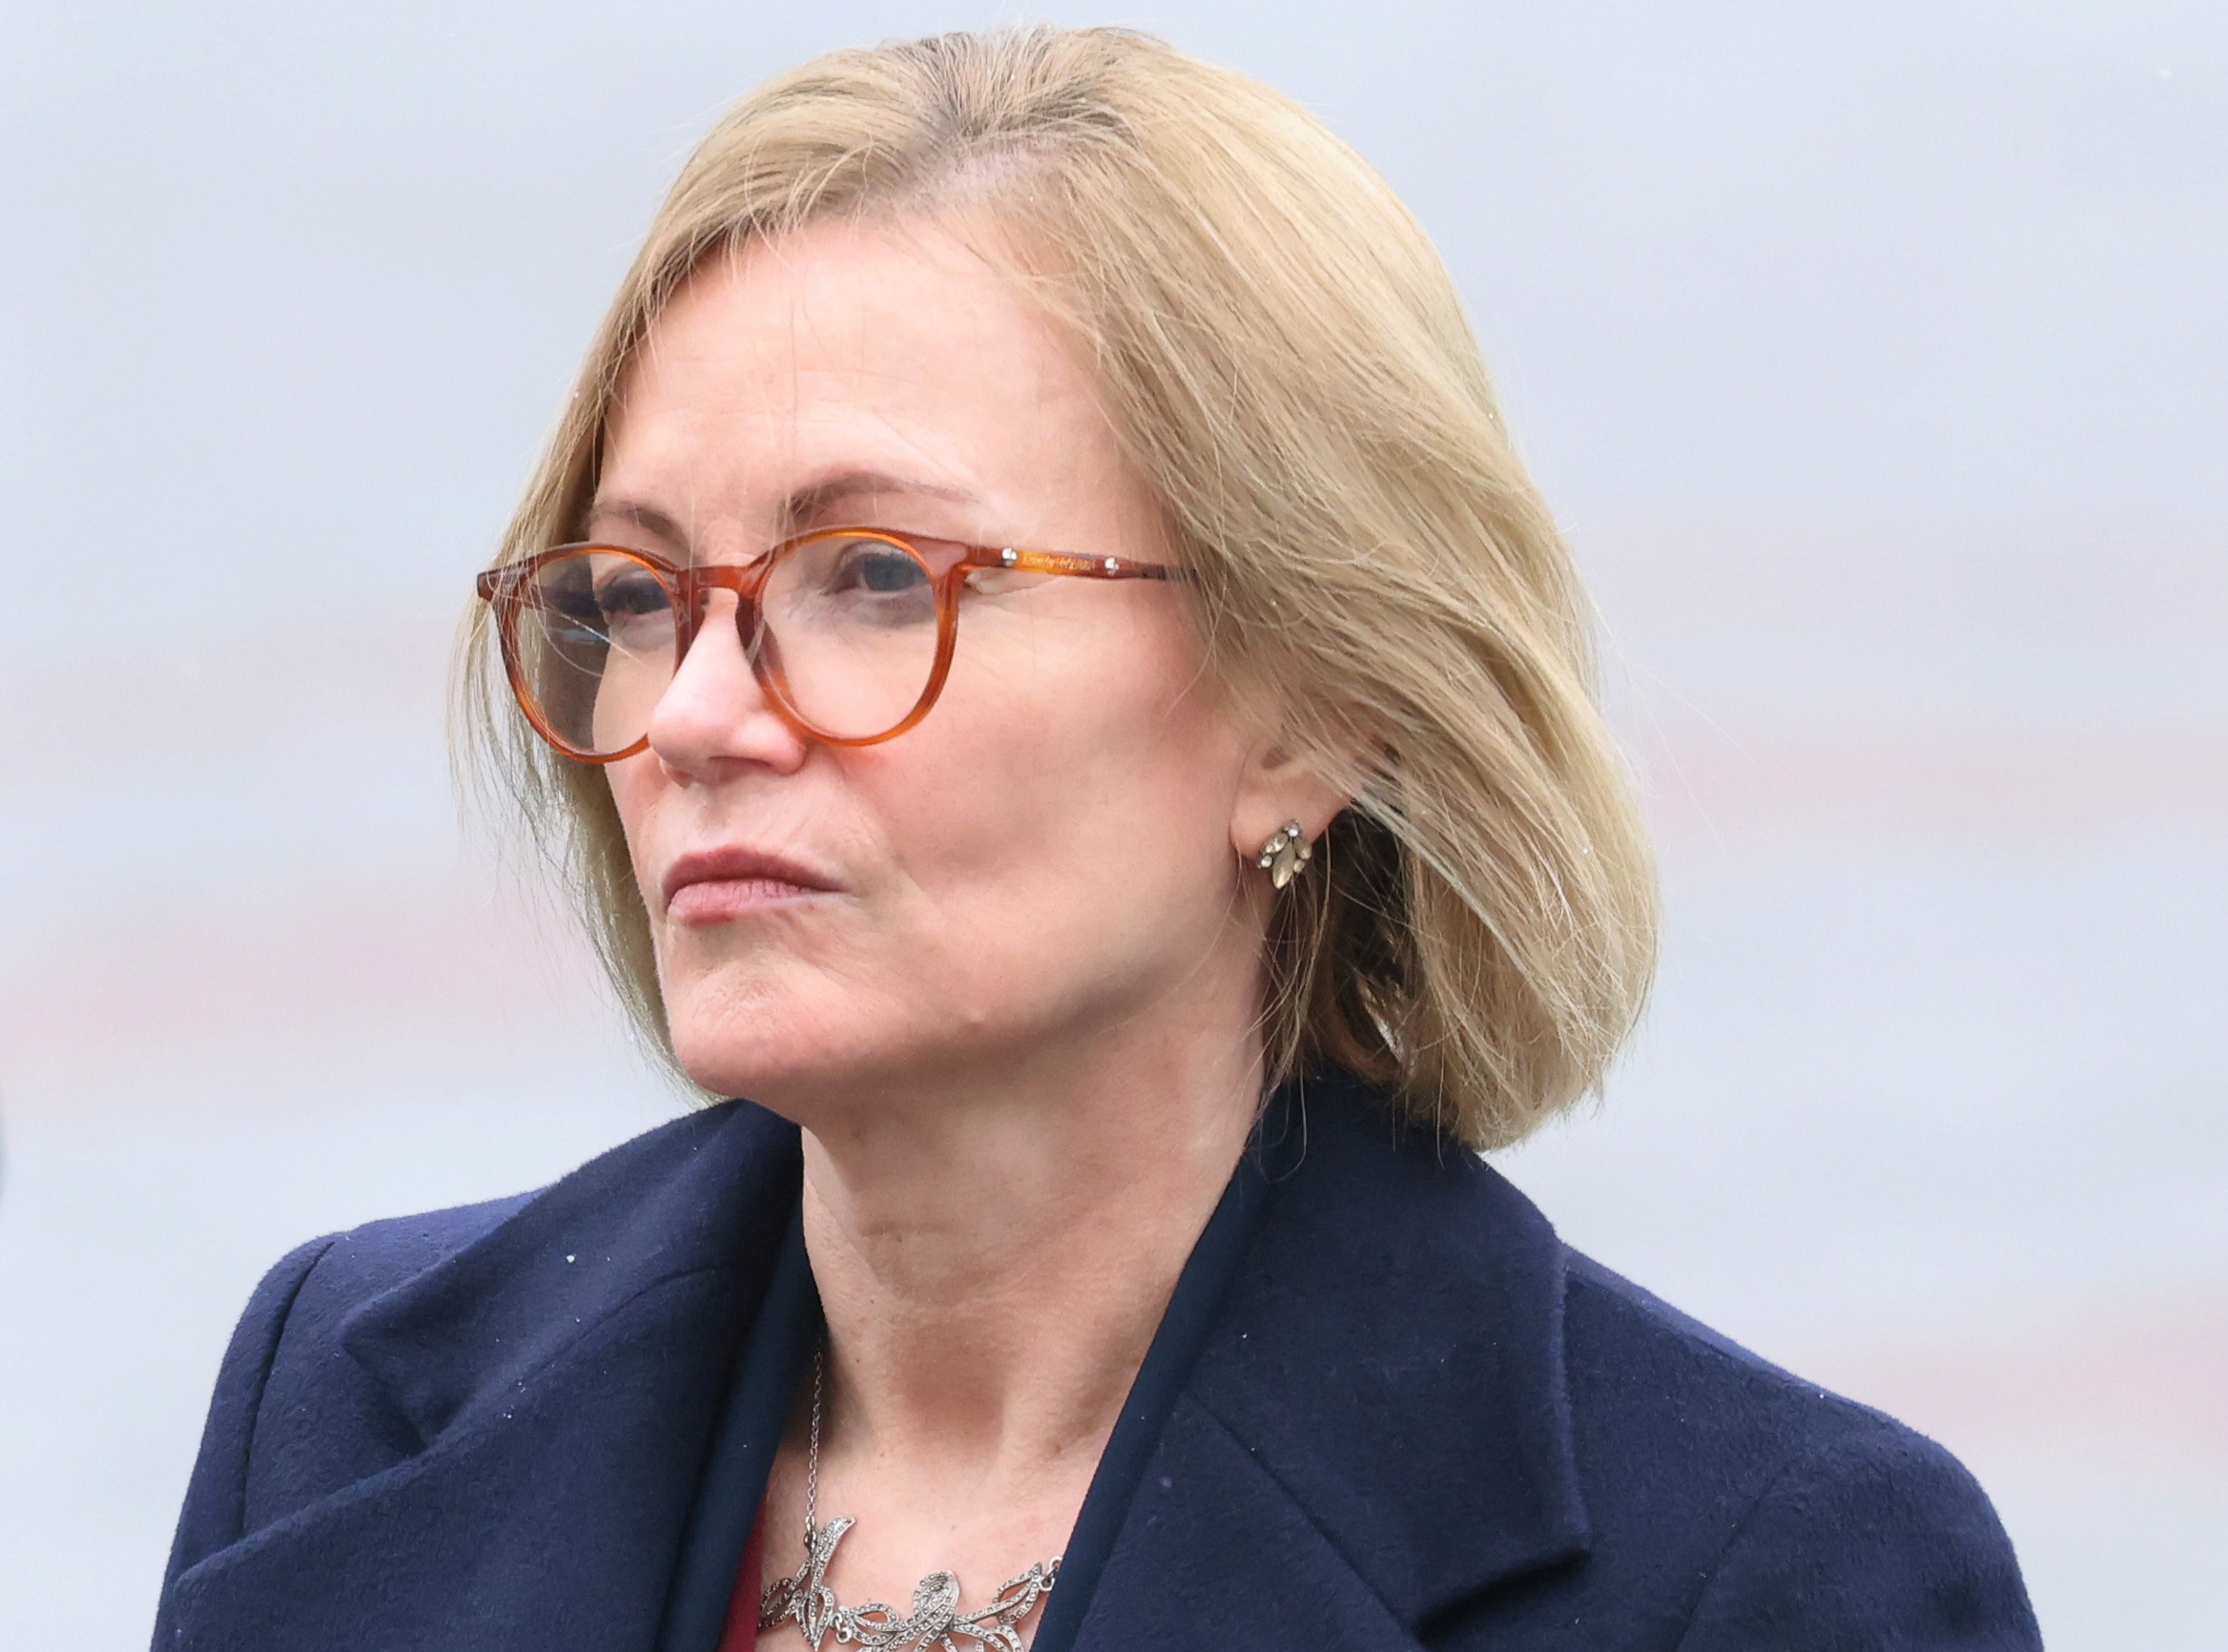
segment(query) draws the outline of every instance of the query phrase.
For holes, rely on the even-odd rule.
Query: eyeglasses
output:
[[[754,677],[778,713],[799,733],[829,744],[858,747],[887,740],[919,723],[941,692],[954,655],[961,592],[985,569],[1109,580],[1181,578],[1182,570],[1151,563],[942,542],[872,529],[829,528],[790,539],[750,564],[680,567],[650,552],[591,544],[558,547],[479,574],[476,590],[493,609],[508,681],[531,727],[559,753],[584,762],[609,764],[645,750],[652,714],[704,623],[713,591],[734,593],[736,630]]]

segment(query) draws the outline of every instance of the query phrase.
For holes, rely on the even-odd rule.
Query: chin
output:
[[[693,1084],[717,1096],[746,1098],[810,1128],[833,1125],[862,1108],[881,1114],[906,1095],[939,1092],[989,1063],[1024,1059],[1062,1020],[1018,986],[1000,991],[985,983],[1007,981],[1005,973],[986,969],[957,982],[872,955],[806,956],[769,949],[695,968],[687,957],[666,959],[664,988],[669,1036],[675,1061]]]
[[[668,990],[669,1033],[675,1061],[694,1084],[720,1097],[746,1097],[803,1125],[836,1098],[880,1087],[911,1065],[904,1051],[893,1047],[888,1022],[820,981],[739,981],[718,973]],[[864,1028],[883,1035],[862,1041]]]
[[[709,1017],[683,1013],[672,1016],[670,1033],[674,1059],[694,1084],[722,1097],[745,1097],[786,1112],[778,1099],[794,1091],[815,1089],[836,1079],[842,1063],[832,1062],[825,1043],[797,1033],[795,1022],[772,1014]]]

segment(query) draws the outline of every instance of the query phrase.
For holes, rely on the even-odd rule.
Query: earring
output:
[[[1312,846],[1307,840],[1299,822],[1288,821],[1264,846],[1257,860],[1258,866],[1269,872],[1273,888],[1280,891],[1301,873],[1312,857]]]

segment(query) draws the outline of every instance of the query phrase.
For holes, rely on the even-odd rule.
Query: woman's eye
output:
[[[669,606],[667,594],[658,581],[645,576],[615,579],[598,589],[597,606],[606,616],[616,619],[663,611]]]
[[[542,596],[543,605],[564,630],[599,629],[606,616],[604,606],[594,593],[583,589],[556,590]]]
[[[925,572],[915,559],[895,552],[862,551],[847,559],[839,574],[836,589],[859,590],[872,594],[897,594],[914,590],[925,583]]]

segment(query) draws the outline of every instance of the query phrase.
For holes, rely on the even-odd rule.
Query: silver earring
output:
[[[1269,872],[1273,888],[1280,891],[1301,873],[1312,857],[1312,849],[1297,820],[1289,820],[1264,845],[1257,861],[1258,866]]]

